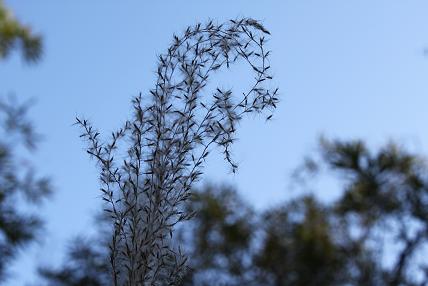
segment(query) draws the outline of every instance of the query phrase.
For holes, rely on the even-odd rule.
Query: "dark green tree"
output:
[[[323,207],[314,197],[304,197],[268,211],[262,217],[263,224],[262,228],[264,235],[260,248],[254,256],[254,267],[259,269],[258,281],[265,285],[342,285],[346,284],[349,273],[346,254],[339,238],[340,232],[335,232],[328,208]]]
[[[107,250],[103,248],[104,244],[99,241],[82,238],[77,238],[71,242],[70,247],[67,253],[67,260],[64,265],[58,268],[41,267],[39,270],[41,275],[43,276],[48,286],[103,286],[111,284],[109,274],[109,270]]]
[[[28,119],[27,113],[30,103],[18,103],[14,98],[6,98],[0,97],[0,202],[0,283],[7,279],[7,268],[17,255],[18,251],[35,239],[41,229],[42,223],[40,216],[28,209],[38,205],[52,192],[48,178],[36,176],[34,168],[30,162],[31,152],[35,150],[39,139],[34,130],[32,121]],[[6,58],[14,49],[21,50],[25,61],[30,62],[38,60],[41,54],[41,37],[31,32],[30,27],[24,26],[12,16],[11,11],[7,9],[2,0],[0,0],[0,60]]]
[[[36,237],[37,233],[41,226],[41,218],[34,212],[29,212],[27,206],[39,204],[49,194],[51,189],[48,179],[36,176],[33,168],[26,157],[20,155],[26,153],[26,150],[34,150],[37,142],[37,137],[33,130],[32,124],[27,118],[26,113],[28,105],[6,100],[0,102],[0,126],[1,130],[0,151],[0,281],[6,279],[6,268],[17,254],[17,250],[32,241]]]
[[[199,191],[195,192],[191,201],[188,205],[189,211],[195,213],[192,223],[182,228],[180,232],[180,238],[186,246],[190,257],[190,270],[187,274],[184,285],[212,285],[213,281],[226,285],[248,285],[252,280],[252,272],[251,249],[255,233],[256,218],[253,210],[239,195],[236,190],[228,186],[216,187],[209,185]]]
[[[8,57],[13,50],[17,49],[21,50],[24,60],[28,62],[32,62],[36,61],[40,58],[42,51],[42,43],[41,36],[32,32],[31,27],[24,25],[14,17],[11,11],[7,8],[2,0],[0,0],[0,60]]]
[[[225,190],[217,190],[218,195],[211,190],[197,194],[198,200],[204,198],[203,203],[196,201],[194,205],[198,210],[189,245],[198,251],[192,251],[193,271],[188,276],[188,285],[201,285],[201,280],[206,285],[385,285],[426,285],[428,281],[426,276],[427,264],[420,256],[428,245],[427,218],[428,167],[424,157],[393,144],[388,144],[372,153],[362,141],[337,141],[321,140],[319,156],[311,159],[305,170],[312,176],[325,170],[325,175],[334,175],[343,185],[342,194],[337,200],[323,204],[314,196],[303,196],[254,216],[244,215],[245,219],[236,219],[239,214],[249,213],[248,208],[234,192],[225,195]],[[235,262],[247,260],[248,264],[240,264]],[[242,237],[235,239],[237,230]],[[236,204],[242,207],[229,207]],[[236,260],[235,257],[246,258]]]
[[[426,159],[420,155],[414,154],[394,144],[387,144],[373,154],[362,141],[353,141],[349,142],[321,140],[321,147],[322,162],[330,170],[338,173],[344,182],[344,190],[342,195],[332,206],[336,216],[342,220],[352,235],[352,240],[359,245],[375,253],[378,258],[378,266],[382,273],[382,280],[376,285],[428,285],[427,264],[419,255],[424,252],[428,244],[428,167]],[[385,266],[382,260],[393,261]]]

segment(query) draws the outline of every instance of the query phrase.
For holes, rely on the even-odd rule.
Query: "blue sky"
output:
[[[9,285],[24,285],[24,281],[31,281],[34,264],[59,262],[68,240],[76,234],[88,232],[95,228],[92,216],[97,209],[99,200],[97,173],[92,161],[87,158],[77,129],[72,126],[76,115],[84,115],[102,130],[108,132],[119,126],[130,113],[130,99],[140,92],[147,93],[155,81],[156,56],[166,50],[173,34],[183,31],[187,25],[210,19],[220,22],[237,17],[250,17],[261,20],[272,33],[268,46],[273,52],[271,63],[275,76],[274,83],[280,87],[281,103],[272,122],[266,124],[262,118],[250,118],[241,124],[238,141],[234,148],[235,157],[241,166],[237,175],[230,174],[221,156],[210,156],[204,182],[228,182],[236,185],[248,201],[261,208],[277,203],[293,193],[288,189],[290,172],[300,163],[303,156],[314,150],[319,135],[345,139],[360,138],[368,141],[374,147],[393,139],[421,153],[428,154],[428,135],[426,125],[428,121],[428,60],[423,51],[428,48],[428,1],[377,0],[221,1],[135,1],[85,0],[63,1],[47,0],[31,1],[5,0],[18,18],[29,24],[44,36],[45,54],[39,65],[31,66],[25,65],[17,54],[0,64],[0,95],[15,93],[20,99],[37,98],[37,103],[32,110],[31,115],[38,129],[45,137],[34,159],[40,173],[51,175],[55,188],[55,195],[40,211],[47,218],[46,233],[39,243],[24,252],[16,265],[29,269],[25,275],[21,273]],[[239,91],[246,74],[230,73],[216,78],[220,83]],[[332,192],[327,188],[321,192],[324,197],[332,196]]]

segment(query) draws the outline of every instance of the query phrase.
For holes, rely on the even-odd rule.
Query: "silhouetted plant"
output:
[[[100,180],[102,184],[101,190],[106,206],[105,210],[111,218],[112,236],[110,243],[110,261],[114,285],[161,285],[176,284],[185,271],[186,259],[179,248],[172,245],[173,230],[176,224],[193,216],[182,206],[189,199],[191,186],[201,177],[204,162],[212,146],[216,145],[222,147],[225,158],[234,172],[238,165],[231,159],[230,148],[233,142],[237,124],[245,115],[274,109],[278,100],[277,89],[271,90],[265,86],[271,78],[268,57],[270,52],[265,49],[265,35],[270,33],[254,19],[241,19],[218,25],[212,22],[187,28],[181,37],[175,36],[166,54],[159,56],[156,85],[147,99],[140,95],[133,100],[134,117],[125,123],[123,127],[113,133],[110,141],[104,142],[100,140],[99,134],[86,119],[76,119],[84,131],[82,135],[89,143],[87,151],[98,163],[101,169]],[[243,59],[255,74],[255,81],[251,88],[241,96],[233,96],[231,90],[216,89],[210,97],[204,91],[211,73],[224,67],[228,67],[239,59]],[[120,145],[123,140],[130,146]]]

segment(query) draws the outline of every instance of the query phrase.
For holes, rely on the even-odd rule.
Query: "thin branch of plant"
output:
[[[85,119],[77,118],[76,122],[83,130],[81,135],[88,143],[87,153],[97,161],[100,168],[100,176],[102,199],[105,203],[105,211],[111,220],[112,234],[109,246],[112,285],[176,285],[186,270],[186,258],[179,247],[174,246],[172,241],[175,224],[192,218],[192,214],[185,211],[184,204],[189,198],[192,184],[200,179],[207,156],[215,145],[222,149],[225,159],[235,173],[237,166],[231,156],[231,146],[235,139],[236,125],[246,114],[261,113],[270,119],[278,101],[278,89],[271,89],[266,85],[271,79],[269,60],[270,51],[265,48],[266,36],[270,34],[260,23],[252,19],[245,18],[221,24],[210,22],[204,25],[200,24],[187,28],[182,36],[174,35],[172,43],[165,54],[159,55],[156,86],[145,96],[139,95],[133,99],[133,116],[118,130],[112,133],[110,140],[102,140],[99,132]],[[239,60],[248,64],[254,75],[254,84],[240,96],[234,95],[232,91],[216,88],[209,97],[205,88],[212,73],[230,66]]]

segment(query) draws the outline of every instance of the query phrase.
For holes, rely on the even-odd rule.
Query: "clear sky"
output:
[[[46,136],[34,159],[39,172],[51,176],[55,187],[55,195],[40,211],[47,219],[45,236],[37,244],[23,252],[16,265],[28,269],[27,273],[18,273],[9,285],[24,285],[24,281],[31,281],[34,266],[41,263],[57,263],[61,258],[67,241],[75,235],[94,229],[93,213],[97,210],[99,199],[97,173],[92,161],[88,159],[76,128],[72,126],[76,115],[83,115],[89,118],[103,131],[111,131],[130,115],[130,98],[140,92],[146,93],[154,85],[156,62],[156,56],[166,50],[173,34],[181,32],[188,25],[211,18],[219,22],[238,17],[250,17],[261,20],[272,33],[269,47],[273,52],[271,63],[281,94],[281,103],[272,122],[266,124],[263,119],[253,118],[240,125],[239,140],[234,147],[235,157],[241,166],[237,175],[229,174],[221,156],[210,156],[204,182],[229,182],[236,185],[248,201],[261,208],[277,203],[292,194],[288,188],[290,171],[300,163],[303,156],[315,148],[318,136],[322,134],[335,138],[360,138],[368,141],[371,146],[377,146],[391,139],[395,139],[419,152],[428,154],[427,112],[428,102],[428,59],[423,53],[428,47],[428,0],[342,0],[214,1],[188,0],[184,1],[38,0],[5,0],[19,19],[29,24],[44,36],[45,54],[40,64],[32,66],[25,65],[17,54],[0,64],[0,94],[14,93],[21,99],[36,98],[37,102],[31,113],[38,131]],[[244,75],[232,73],[219,77],[220,85],[231,87],[238,92]],[[324,196],[329,196],[329,190],[324,190]]]

